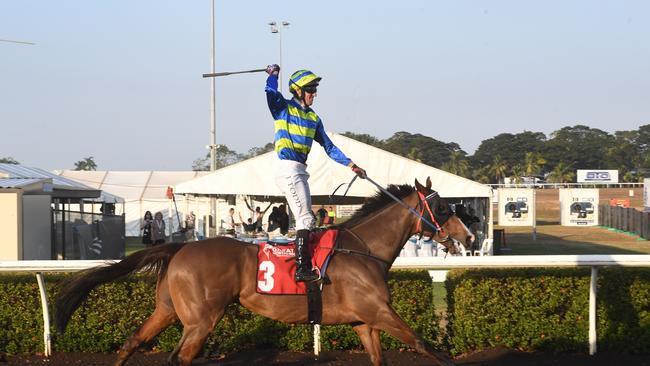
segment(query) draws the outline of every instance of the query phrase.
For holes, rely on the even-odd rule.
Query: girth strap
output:
[[[321,281],[312,281],[306,283],[307,291],[308,313],[308,322],[311,324],[320,324],[322,321],[322,302]]]

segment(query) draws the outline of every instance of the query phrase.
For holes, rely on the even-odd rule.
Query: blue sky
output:
[[[650,1],[344,1],[332,0],[325,2],[216,1],[216,70],[231,71],[259,68],[279,61],[279,36],[269,32],[268,21],[289,21],[292,25],[282,33],[283,71],[290,73],[302,67],[324,76],[314,107],[329,131],[365,133],[384,139],[400,130],[427,135],[442,141],[458,143],[471,154],[483,140],[505,132],[540,131],[547,134],[562,127],[579,123],[609,131],[636,129],[650,120]],[[172,1],[92,1],[70,0],[55,1],[5,0],[0,2],[0,39],[34,42],[34,46],[0,41],[0,157],[12,156],[23,164],[49,169],[72,168],[75,161],[93,155],[100,170],[189,170],[194,159],[205,156],[210,139],[210,83],[200,75],[210,71],[210,0]],[[259,73],[217,78],[217,142],[240,152],[272,141],[273,125],[263,94],[265,74]]]

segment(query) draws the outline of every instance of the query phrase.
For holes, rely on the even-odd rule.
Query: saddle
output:
[[[257,280],[256,289],[257,293],[268,295],[307,295],[308,305],[308,321],[313,324],[319,324],[322,317],[322,306],[321,293],[323,284],[328,282],[326,275],[327,267],[335,246],[339,230],[321,230],[310,233],[310,240],[309,247],[311,252],[312,266],[319,275],[320,279],[312,282],[295,282],[294,277],[296,269],[295,259],[294,242],[275,242],[271,241],[259,243],[257,267]]]

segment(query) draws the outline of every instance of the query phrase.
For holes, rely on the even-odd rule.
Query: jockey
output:
[[[366,172],[355,164],[342,152],[337,148],[326,134],[321,120],[311,108],[315,98],[320,78],[309,70],[300,70],[291,75],[289,82],[290,91],[294,97],[287,101],[278,90],[278,76],[280,68],[277,64],[267,66],[268,76],[265,89],[268,105],[275,122],[275,133],[274,144],[278,159],[276,166],[276,184],[283,192],[290,208],[296,219],[296,234],[295,247],[297,268],[295,275],[296,282],[316,280],[318,276],[312,271],[309,249],[309,232],[315,225],[310,194],[306,161],[313,141],[317,141],[323,147],[330,158],[343,165],[350,167],[354,173],[362,178],[366,177]]]

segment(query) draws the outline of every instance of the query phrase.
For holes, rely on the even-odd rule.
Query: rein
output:
[[[370,178],[371,177],[366,176],[365,180],[367,180],[378,188],[382,192],[398,203],[405,208],[419,219],[418,224],[419,229],[422,221],[429,225],[431,227],[436,228],[440,232],[444,232],[440,225],[439,225],[431,211],[429,206],[427,200],[438,195],[435,191],[425,197],[421,192],[418,191],[418,195],[426,208],[430,214],[430,216],[435,223],[434,224],[425,219],[421,213],[419,213],[414,209],[408,205],[399,198],[394,195]],[[449,235],[444,239],[444,243],[445,242],[450,240]],[[421,212],[424,213],[424,207]],[[353,179],[350,185],[355,180]]]
[[[383,193],[408,210],[412,214],[418,218],[417,231],[420,231],[420,236],[422,236],[424,229],[421,223],[424,222],[441,233],[444,233],[444,229],[438,223],[428,203],[428,199],[438,196],[437,192],[433,192],[425,197],[423,193],[417,192],[423,206],[421,212],[418,212],[403,201],[377,183],[366,175],[365,179],[371,183]],[[372,254],[369,250],[365,251],[361,251],[349,249],[345,249],[339,246],[338,240],[334,250],[345,253],[365,256],[378,261],[390,267],[393,264]],[[368,246],[363,239],[354,232],[347,228],[342,228],[351,234],[367,248]],[[345,196],[358,176],[356,174],[348,184],[343,196]],[[330,195],[330,203],[337,190],[347,183],[341,183]],[[447,235],[438,242],[442,244],[452,240],[450,236]],[[423,216],[426,208],[433,222],[433,224]]]

